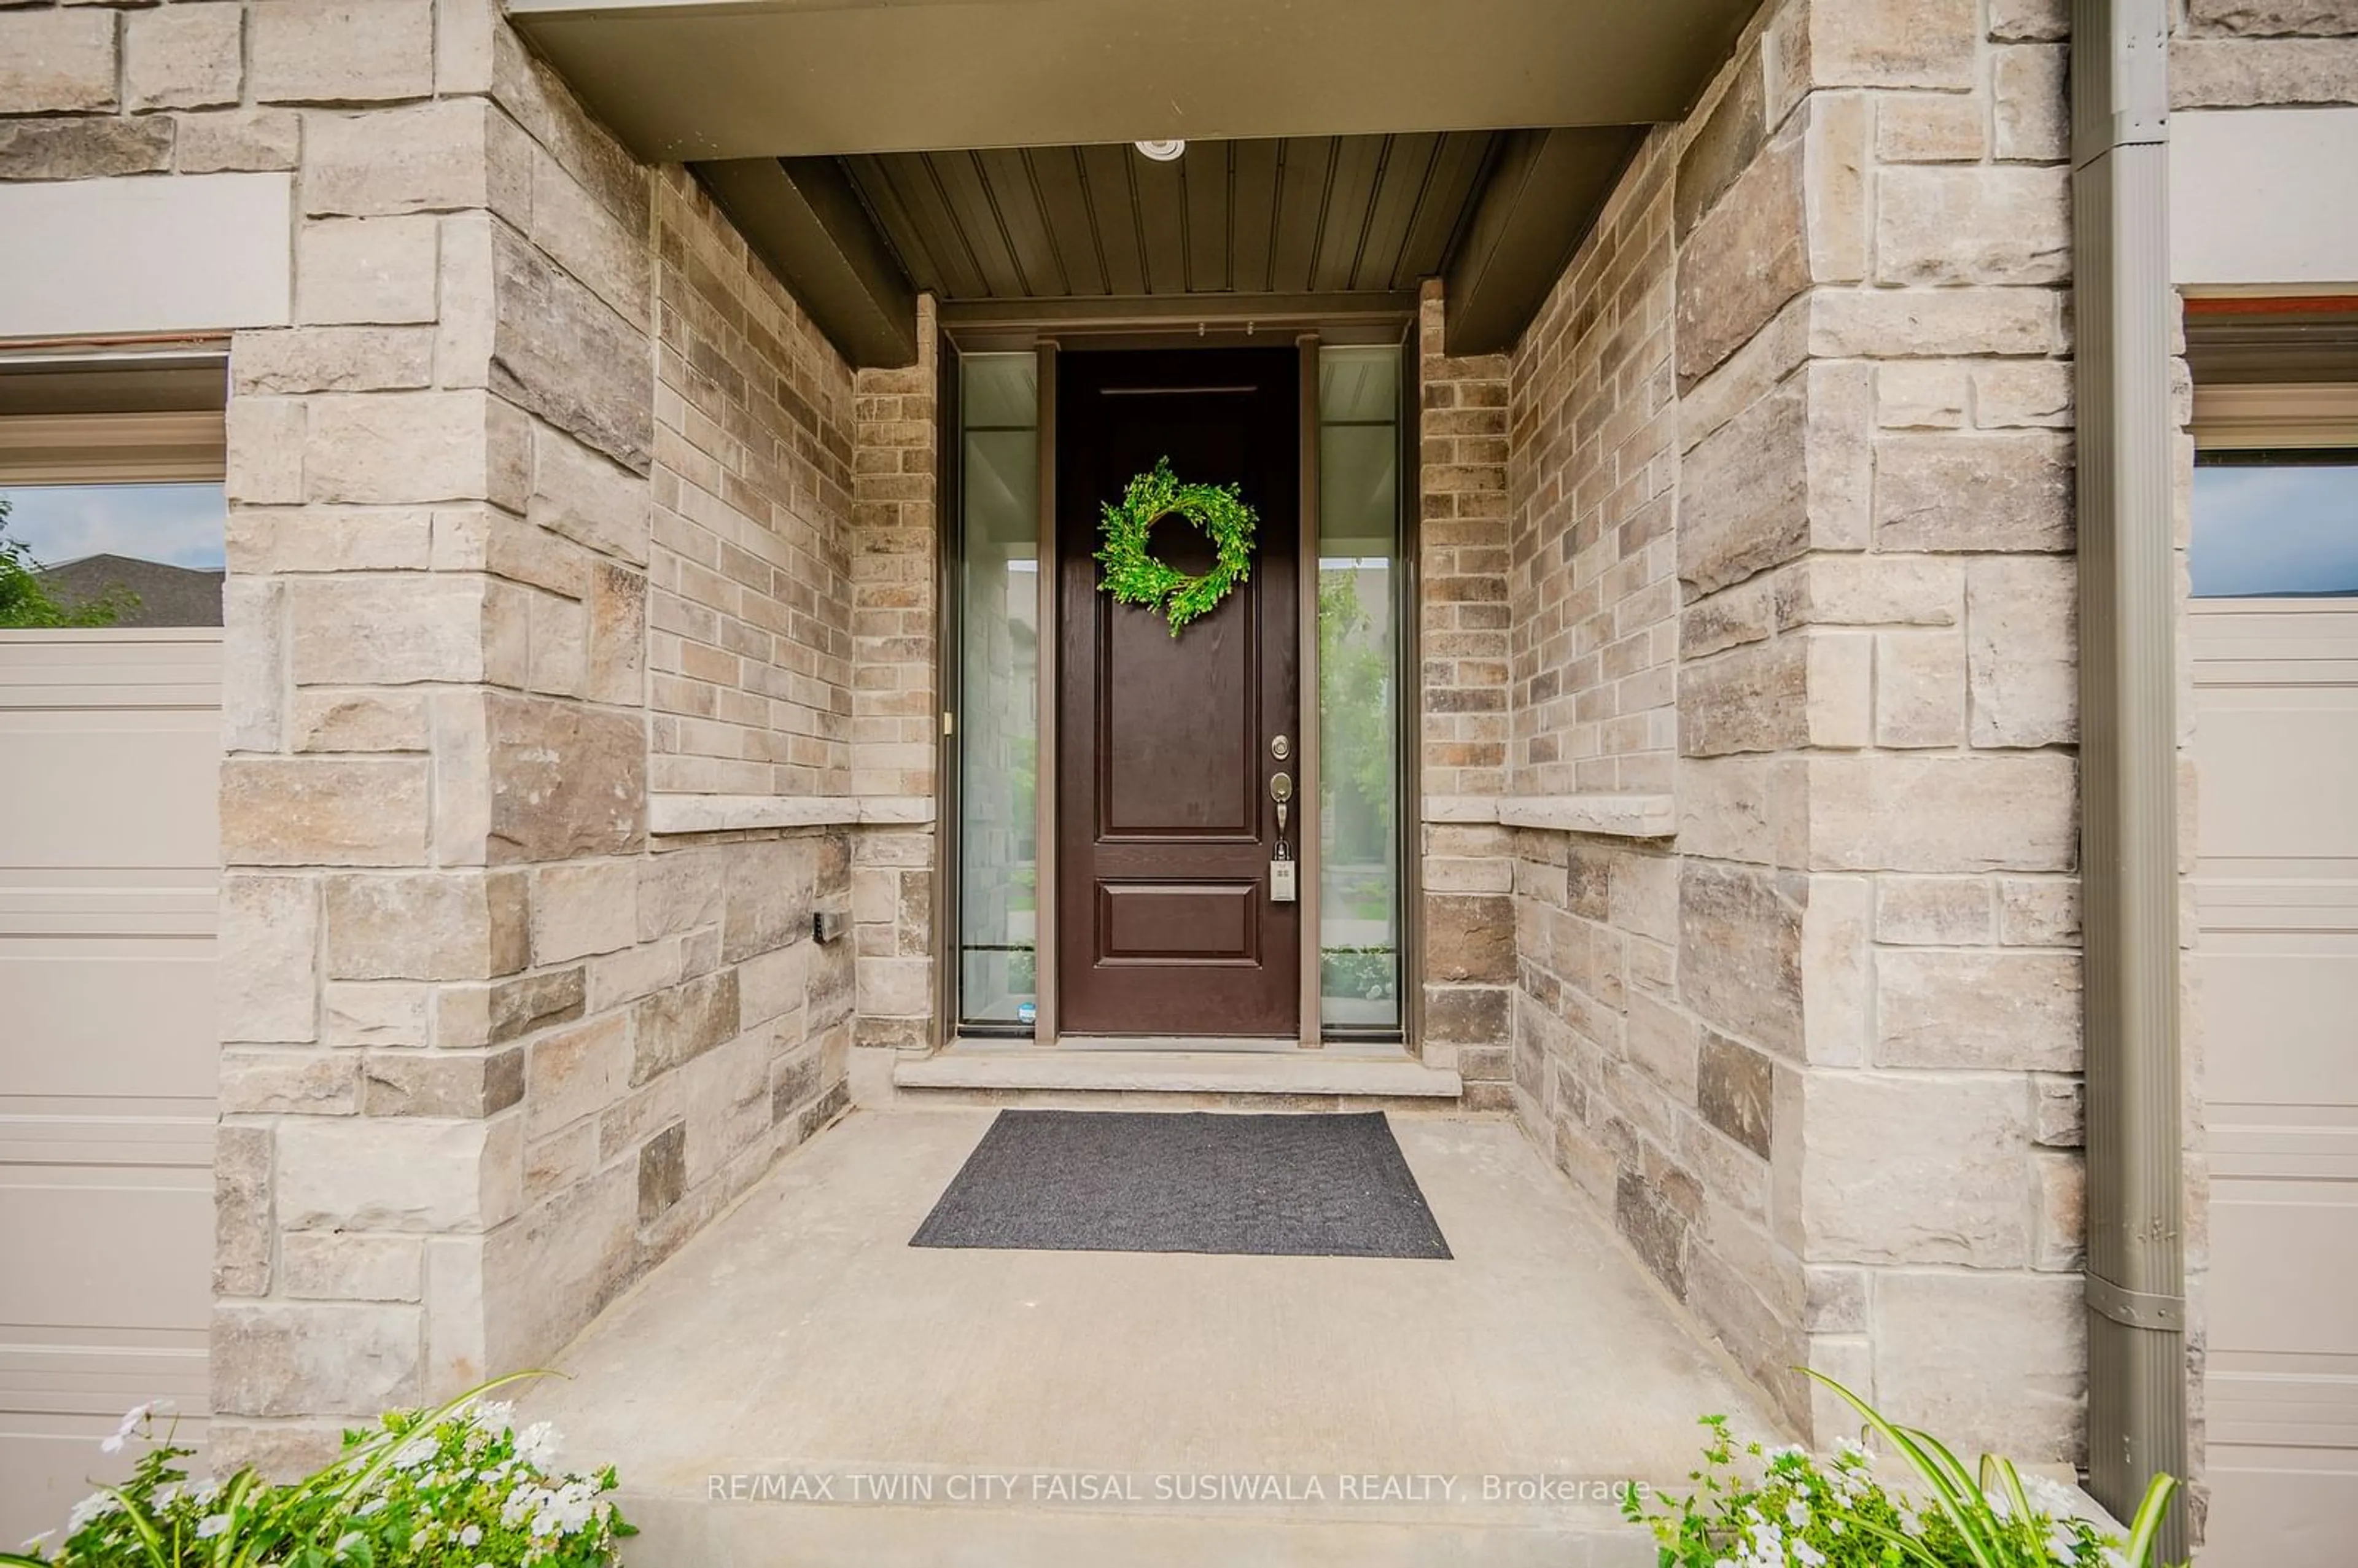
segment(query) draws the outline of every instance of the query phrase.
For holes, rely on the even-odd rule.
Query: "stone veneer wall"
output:
[[[2171,99],[2174,109],[2232,108],[2268,105],[2358,105],[2358,14],[2346,0],[2183,0],[2170,49]]]
[[[218,1132],[212,1441],[223,1455],[288,1459],[329,1446],[347,1419],[546,1359],[604,1303],[847,1104],[855,944],[810,941],[812,909],[851,906],[856,827],[651,838],[651,790],[833,795],[869,786],[909,797],[914,831],[880,835],[860,858],[911,865],[929,855],[930,768],[913,731],[866,731],[932,704],[906,666],[930,660],[927,495],[930,446],[875,424],[861,384],[682,169],[639,167],[525,50],[487,0],[370,0],[357,7],[222,3],[135,9],[34,6],[0,13],[0,179],[287,170],[296,189],[296,326],[236,334],[231,345],[221,922],[222,1120]],[[863,435],[905,479],[872,493]],[[900,505],[903,520],[853,514],[873,498]]]
[[[1515,428],[1534,433],[1515,470],[1518,649],[1586,624],[1621,636],[1660,624],[1650,506],[1669,495],[1678,595],[1676,838],[1652,843],[1526,829],[1517,836],[1516,1105],[1528,1128],[1613,1216],[1639,1255],[1797,1417],[1828,1433],[1846,1422],[1788,1368],[1809,1364],[1956,1440],[2042,1460],[2076,1458],[2082,1440],[2078,972],[2065,109],[2059,5],[2015,0],[1790,0],[1760,17],[1693,117],[1651,138],[1513,362]],[[1571,698],[1533,688],[1552,659],[1517,669],[1519,776],[1563,787],[1550,739],[1580,740],[1584,693],[1605,721],[1627,680],[1652,697],[1633,658],[1585,675]],[[1616,503],[1639,523],[1606,552]]]
[[[1428,1065],[1459,1070],[1468,1109],[1505,1109],[1514,962],[1512,888],[1505,833],[1495,825],[1495,803],[1506,781],[1510,637],[1508,595],[1508,364],[1505,355],[1451,357],[1444,352],[1444,300],[1438,281],[1423,285],[1418,322],[1419,450],[1419,762],[1426,820],[1420,824],[1422,932],[1420,1053]]]

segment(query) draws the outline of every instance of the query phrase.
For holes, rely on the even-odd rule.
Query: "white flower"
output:
[[[364,1518],[372,1516],[387,1506],[390,1499],[383,1496],[379,1496],[355,1509],[355,1517]]]
[[[199,1522],[196,1532],[197,1537],[201,1540],[213,1538],[220,1535],[230,1527],[231,1516],[224,1514],[209,1515]]]
[[[342,1558],[363,1541],[362,1533],[350,1530],[337,1540],[332,1548],[332,1555],[338,1558]]]
[[[1806,1528],[1810,1519],[1810,1510],[1801,1499],[1795,1498],[1788,1502],[1785,1511],[1787,1521],[1793,1529]]]
[[[429,1433],[411,1440],[397,1450],[392,1460],[393,1468],[402,1471],[415,1470],[427,1464],[436,1455],[437,1446],[433,1435]]]
[[[1794,1561],[1804,1568],[1823,1568],[1828,1560],[1824,1554],[1809,1546],[1806,1542],[1797,1541],[1792,1543],[1791,1550]]]
[[[515,1447],[518,1457],[527,1464],[545,1471],[557,1460],[560,1441],[553,1426],[546,1422],[538,1422],[525,1428],[516,1435]]]
[[[92,1495],[75,1505],[70,1513],[67,1529],[69,1534],[76,1533],[92,1521],[119,1509],[120,1503],[111,1494],[100,1493]]]
[[[489,1430],[503,1432],[514,1429],[514,1402],[502,1400],[487,1400],[473,1406],[470,1418]]]
[[[114,1433],[101,1442],[100,1446],[104,1453],[113,1454],[120,1452],[128,1438],[148,1414],[149,1406],[143,1404],[134,1407],[124,1415]]]
[[[595,1515],[596,1482],[577,1476],[556,1488],[540,1490],[530,1528],[535,1536],[568,1535],[578,1533]]]
[[[27,1539],[22,1544],[22,1551],[28,1554],[39,1551],[47,1541],[57,1532],[52,1530],[42,1532]]]
[[[459,1540],[462,1546],[471,1548],[479,1544],[483,1537],[480,1526],[470,1523],[460,1531]]]

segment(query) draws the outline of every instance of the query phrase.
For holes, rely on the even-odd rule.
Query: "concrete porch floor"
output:
[[[645,1530],[627,1556],[633,1568],[823,1563],[1465,1563],[1650,1564],[1651,1544],[1597,1493],[1568,1500],[1483,1499],[1484,1476],[1682,1483],[1698,1451],[1698,1414],[1725,1411],[1755,1435],[1779,1431],[1761,1401],[1510,1122],[1478,1117],[1393,1118],[1395,1134],[1454,1251],[1455,1261],[916,1249],[906,1241],[990,1122],[987,1109],[860,1112],[806,1146],[593,1324],[523,1401],[528,1415],[557,1423],[570,1461],[619,1464],[627,1513]],[[1315,1476],[1323,1497],[1287,1502],[1187,1502],[1180,1476],[1286,1476],[1298,1500]],[[931,1504],[897,1507],[851,1496],[851,1474],[931,1478]],[[1408,1481],[1409,1498],[1373,1503],[1339,1496],[1342,1476],[1456,1477],[1456,1492]],[[784,1490],[827,1475],[835,1501],[713,1501],[714,1483]],[[1071,1502],[1035,1476],[1118,1475],[1135,1498]],[[1021,1476],[1008,1498],[982,1475]]]

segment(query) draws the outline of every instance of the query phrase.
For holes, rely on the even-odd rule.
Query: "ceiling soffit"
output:
[[[855,363],[905,364],[915,355],[913,295],[936,294],[948,320],[1009,324],[1315,319],[1407,309],[1422,277],[1448,280],[1448,351],[1480,353],[1510,347],[1543,300],[1650,123],[1680,119],[1731,49],[1756,0],[510,0],[513,20],[643,157],[688,160],[750,241]],[[1132,139],[1184,138],[1174,164],[1141,157]]]
[[[948,301],[1140,297],[1168,295],[1399,292],[1442,270],[1500,137],[1487,131],[1195,143],[1175,162],[1152,162],[1125,144],[857,156],[842,160],[853,184],[915,286]]]
[[[1175,137],[1198,141],[1653,123],[1681,119],[1731,49],[1758,0],[508,0],[508,16],[600,117],[649,161],[837,155],[963,147],[1048,146]]]
[[[935,294],[946,322],[1061,325],[1330,318],[1410,310],[1422,278],[1444,276],[1449,290],[1447,351],[1476,354],[1509,348],[1544,299],[1643,133],[1631,126],[1195,142],[1176,162],[1153,162],[1125,144],[730,161],[693,166],[742,233],[854,363],[899,366],[914,360],[914,294]]]

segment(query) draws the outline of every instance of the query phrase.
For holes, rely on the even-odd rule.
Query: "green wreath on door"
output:
[[[1162,611],[1174,638],[1184,625],[1215,609],[1249,573],[1257,519],[1255,509],[1240,501],[1238,485],[1184,484],[1175,478],[1167,457],[1130,481],[1120,501],[1102,505],[1101,547],[1094,556],[1105,569],[1099,587],[1123,603]],[[1201,575],[1188,575],[1153,557],[1147,548],[1153,524],[1169,515],[1183,517],[1211,539],[1217,551],[1213,566]]]

